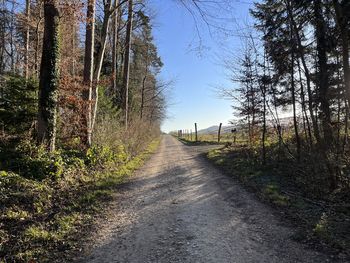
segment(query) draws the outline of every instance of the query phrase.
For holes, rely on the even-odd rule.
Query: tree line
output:
[[[263,0],[255,3],[250,12],[254,18],[256,31],[248,32],[244,38],[244,51],[238,60],[226,60],[225,65],[230,72],[232,82],[240,84],[235,88],[221,89],[222,95],[234,101],[233,108],[238,118],[246,124],[249,145],[257,144],[261,146],[260,159],[264,164],[275,158],[271,149],[272,137],[277,137],[278,145],[289,157],[290,161],[300,167],[310,167],[318,179],[313,181],[314,185],[318,183],[330,191],[349,184],[348,163],[349,144],[348,140],[349,126],[350,79],[349,56],[350,1],[338,0],[293,1],[289,0]],[[290,129],[285,129],[281,119],[288,113],[292,116]]]
[[[141,0],[72,0],[28,0],[24,1],[2,0],[0,4],[0,70],[1,84],[0,101],[2,130],[4,134],[13,135],[20,133],[20,127],[26,132],[30,131],[40,144],[44,144],[49,151],[55,151],[57,142],[64,143],[77,138],[81,147],[88,148],[93,144],[96,131],[103,125],[107,125],[111,120],[127,131],[132,129],[159,130],[161,121],[165,118],[165,91],[169,86],[169,82],[162,81],[159,74],[163,65],[153,39],[152,26],[152,15],[145,1]],[[115,119],[106,121],[106,114]]]

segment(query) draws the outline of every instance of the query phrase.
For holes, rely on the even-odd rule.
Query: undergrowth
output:
[[[253,191],[263,200],[277,208],[280,212],[290,219],[297,228],[294,238],[297,240],[309,243],[321,248],[326,249],[343,257],[349,257],[350,245],[350,213],[349,198],[350,196],[348,188],[340,188],[332,192],[328,192],[319,187],[322,176],[320,176],[321,170],[313,168],[312,164],[317,162],[306,157],[299,163],[280,152],[277,153],[276,145],[270,145],[268,149],[270,158],[267,161],[266,165],[261,164],[260,156],[260,150],[243,146],[228,146],[221,149],[212,150],[207,153],[207,158],[226,173],[239,179],[240,182]]]
[[[63,261],[65,257],[69,257],[69,251],[73,252],[80,250],[78,238],[91,221],[93,216],[100,211],[101,205],[111,199],[116,187],[127,179],[157,147],[160,139],[155,139],[145,148],[140,148],[137,154],[128,152],[123,144],[116,147],[98,145],[90,149],[85,153],[74,150],[60,150],[53,153],[49,153],[28,140],[7,142],[1,145],[0,162],[0,262],[50,262],[54,260]]]

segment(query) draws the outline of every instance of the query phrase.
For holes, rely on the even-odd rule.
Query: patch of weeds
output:
[[[72,214],[57,218],[56,221],[58,225],[57,236],[60,238],[58,239],[63,239],[64,237],[72,232],[75,232],[76,230],[76,226],[81,222],[83,218],[81,214],[79,213],[72,213]]]
[[[16,206],[13,207],[8,209],[5,213],[6,218],[12,220],[25,220],[29,218],[30,217],[30,213],[27,211],[23,210],[20,208]]]
[[[87,161],[88,165],[92,166],[93,167],[98,166],[103,167],[118,166],[123,164],[127,162],[128,158],[128,156],[123,145],[121,145],[116,148],[118,149],[113,149],[107,146],[95,146],[88,149],[86,156]]]
[[[96,204],[99,200],[104,199],[106,199],[111,196],[112,191],[110,190],[95,190],[93,191],[85,193],[81,198],[80,197],[79,203],[90,206]]]
[[[25,251],[21,251],[16,254],[15,257],[16,261],[21,262],[35,262],[35,260],[33,259],[39,258],[43,255],[45,254],[45,248],[41,247],[35,247],[37,248],[26,249]],[[47,263],[47,260],[46,261]]]
[[[327,240],[330,241],[330,234],[329,230],[328,217],[326,213],[323,213],[317,224],[315,226],[313,230],[313,231],[315,234],[317,236],[323,239],[323,240]]]
[[[120,184],[125,181],[125,176],[122,175],[124,174],[118,174],[115,172],[111,172],[100,178],[99,179],[95,184],[96,187],[98,188],[105,189],[109,189],[114,187],[119,184]]]
[[[289,202],[289,201],[288,197],[285,196],[280,193],[280,191],[279,187],[273,184],[269,184],[262,191],[265,197],[267,197],[270,201],[276,205],[281,206],[287,206]]]
[[[49,231],[48,231],[41,226],[36,226],[34,225],[29,227],[25,230],[24,235],[27,241],[36,241],[36,242],[40,241],[45,242],[49,242],[55,239],[56,239],[56,234]]]
[[[221,151],[216,149],[212,150],[210,150],[207,155],[208,158],[210,159],[217,158],[221,156]]]

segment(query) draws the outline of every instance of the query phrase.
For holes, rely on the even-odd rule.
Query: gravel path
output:
[[[159,262],[277,262],[330,262],[326,256],[314,251],[309,250],[302,245],[291,240],[293,230],[285,226],[272,214],[271,209],[258,201],[233,180],[216,169],[199,156],[200,150],[205,150],[209,147],[192,147],[183,145],[171,136],[164,136],[158,151],[124,188],[117,194],[115,202],[111,205],[109,215],[92,238],[93,244],[89,254],[82,262],[98,263],[105,262],[130,262],[134,263]]]

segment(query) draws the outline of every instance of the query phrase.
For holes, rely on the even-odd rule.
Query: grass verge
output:
[[[101,166],[93,162],[94,158],[88,158],[91,165],[85,165],[83,160],[78,158],[68,164],[68,159],[64,159],[65,166],[60,173],[59,180],[55,177],[40,180],[26,177],[11,171],[0,171],[0,213],[0,262],[63,262],[68,261],[71,255],[80,251],[79,241],[84,233],[84,229],[88,229],[95,215],[99,213],[104,204],[111,200],[113,193],[118,185],[126,181],[135,170],[142,166],[145,160],[157,149],[160,139],[152,141],[145,151],[130,159],[120,153],[116,156],[118,162],[109,159]],[[92,155],[97,160],[101,159]],[[55,158],[54,163],[58,162]]]
[[[192,140],[189,140],[185,138],[183,138],[175,137],[184,144],[189,146],[204,145],[224,145],[228,143],[223,141],[219,142],[210,140],[200,140],[196,141]]]
[[[349,193],[345,191],[339,191],[323,197],[315,196],[307,190],[296,171],[298,171],[297,167],[291,168],[291,165],[284,165],[284,160],[272,162],[268,165],[263,166],[260,162],[253,158],[254,154],[250,150],[243,147],[238,148],[228,147],[209,151],[206,156],[213,164],[222,170],[227,174],[236,178],[247,188],[252,191],[262,200],[276,208],[280,215],[284,215],[298,229],[293,237],[296,241],[304,242],[319,249],[326,250],[331,253],[344,260],[349,259],[350,255],[350,207],[348,201]]]

